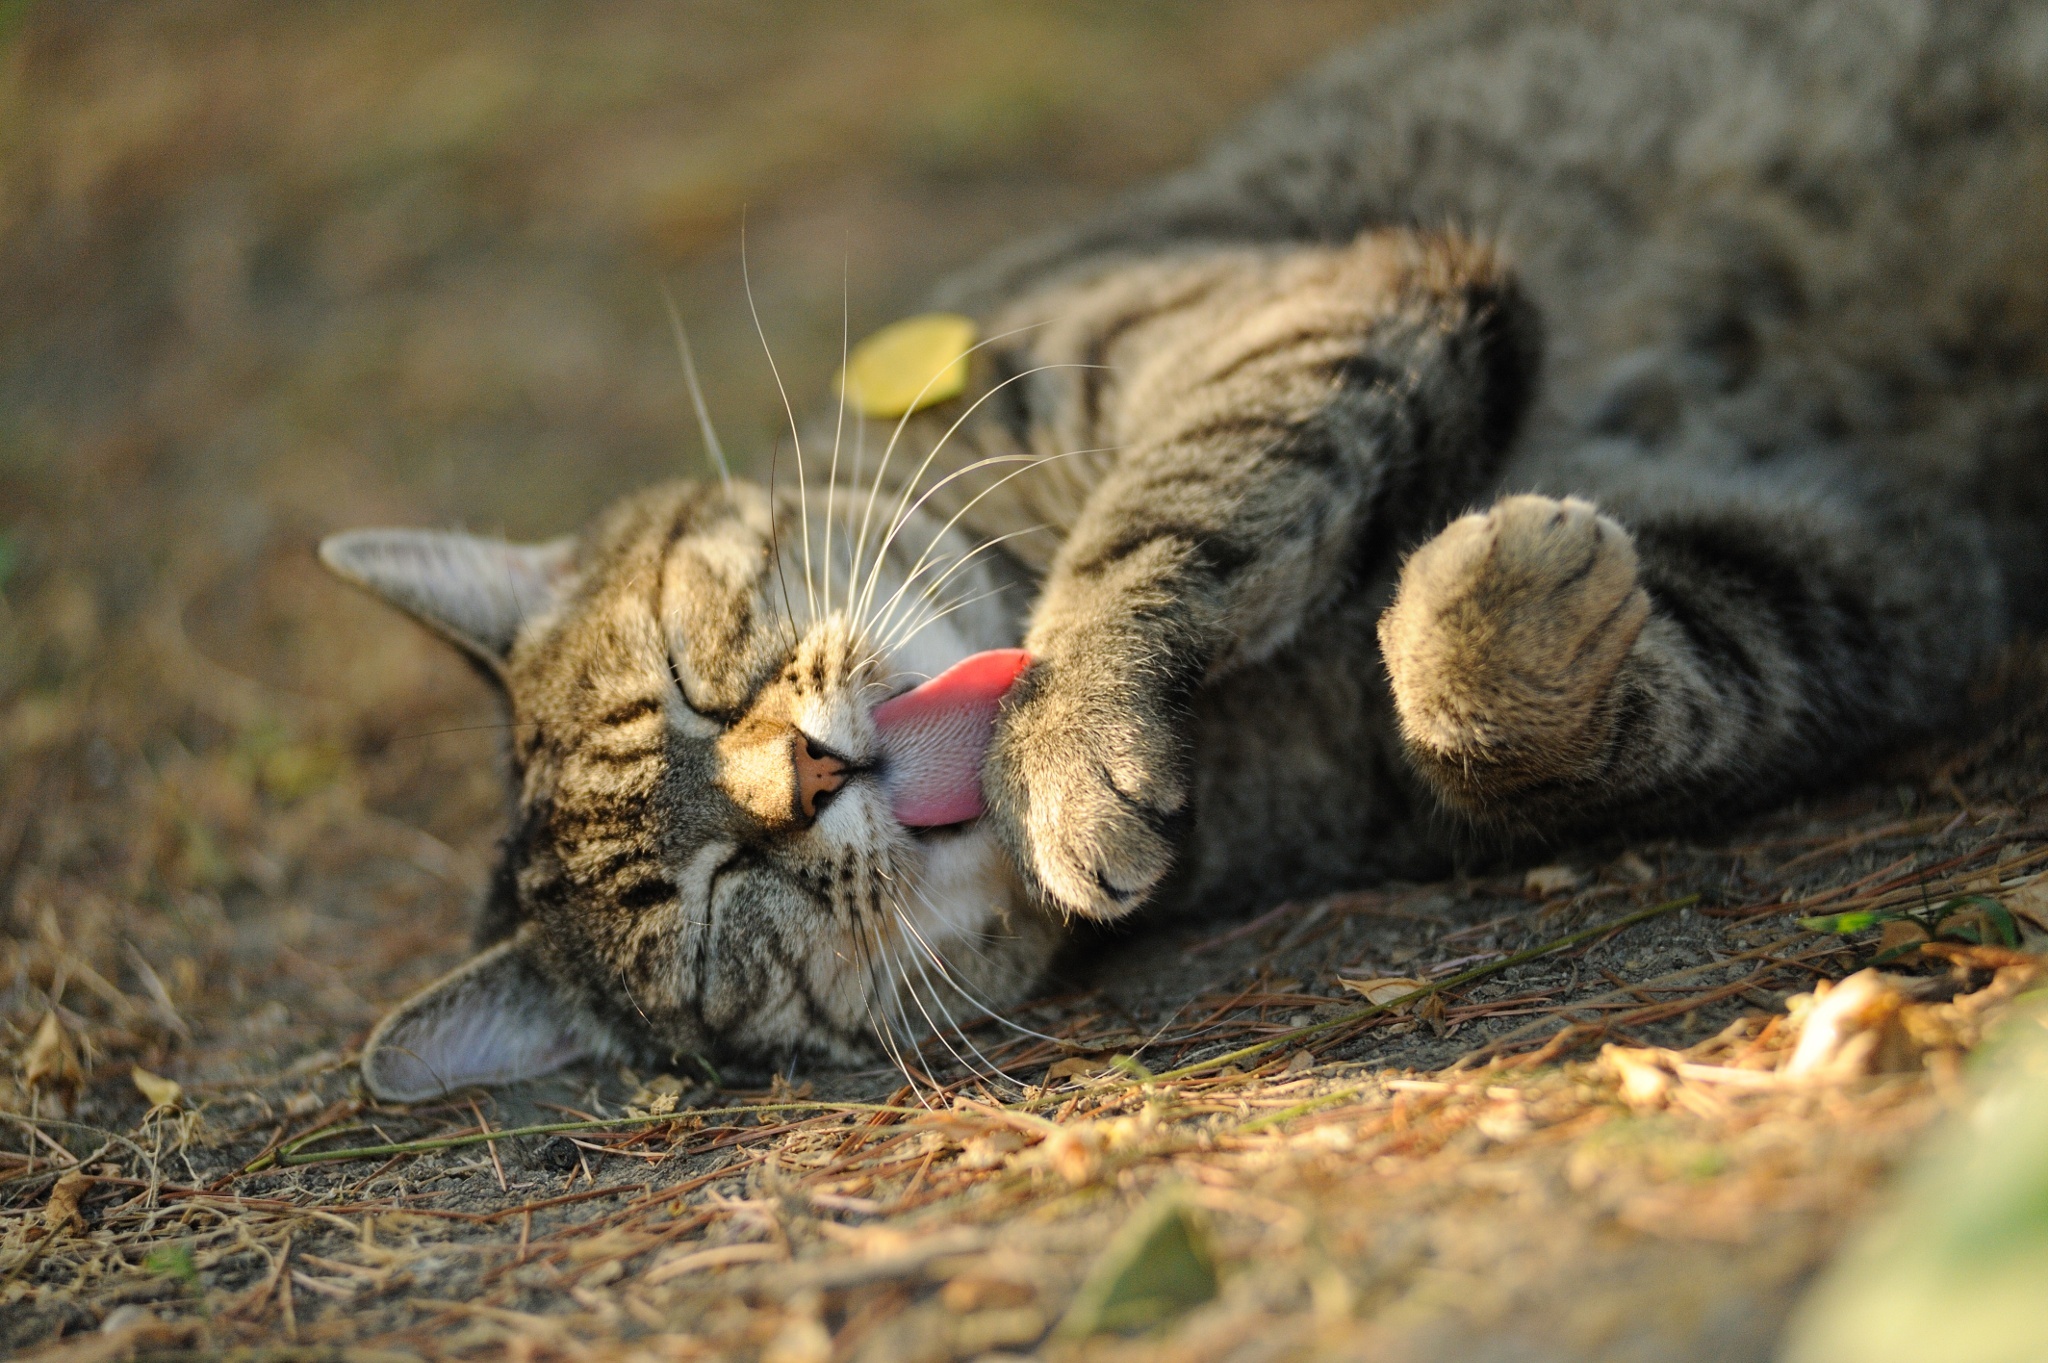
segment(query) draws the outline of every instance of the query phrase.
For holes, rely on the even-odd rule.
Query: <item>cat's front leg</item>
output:
[[[1135,580],[1146,565],[1127,565],[1091,590],[1070,590],[1027,640],[1035,661],[1007,698],[983,781],[993,817],[1017,860],[1048,898],[1067,912],[1098,918],[1116,917],[1144,900],[1170,871],[1188,810],[1190,754],[1187,697],[1205,665],[1193,630],[1170,628],[1177,607],[1170,585],[1155,580],[1147,592]],[[1154,598],[1162,618],[1134,620],[1120,586]]]
[[[1070,913],[1108,919],[1136,907],[1167,877],[1190,812],[1190,697],[1205,681],[1273,655],[1391,559],[1400,539],[1469,491],[1499,460],[1527,392],[1535,358],[1533,322],[1491,255],[1465,241],[1388,231],[1342,247],[1196,251],[1102,274],[1038,304],[1061,320],[1036,341],[1031,361],[1081,374],[1047,425],[1118,455],[1094,487],[1051,564],[1024,643],[1035,661],[1006,700],[982,779],[990,818],[1023,869],[1052,903]]]

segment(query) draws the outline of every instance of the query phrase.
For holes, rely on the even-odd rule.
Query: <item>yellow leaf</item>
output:
[[[182,1097],[182,1087],[177,1082],[157,1075],[138,1066],[131,1069],[131,1078],[136,1088],[148,1101],[152,1108],[175,1107],[180,1104]]]
[[[1368,1002],[1377,1005],[1395,1004],[1425,986],[1421,980],[1408,977],[1381,977],[1366,980],[1339,979],[1338,983],[1347,989],[1364,996]]]
[[[964,391],[969,375],[968,354],[978,337],[977,323],[958,314],[932,313],[905,318],[872,334],[853,348],[839,381],[841,390],[858,411],[873,419],[891,419],[949,400]]]
[[[74,1044],[54,1011],[48,1011],[23,1056],[23,1077],[30,1087],[46,1086],[58,1089],[74,1088],[82,1078]]]

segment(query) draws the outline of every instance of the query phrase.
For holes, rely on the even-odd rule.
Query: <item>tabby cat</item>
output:
[[[367,1086],[390,1100],[536,1074],[578,1056],[848,1062],[1022,996],[1074,920],[1237,906],[1441,870],[1455,850],[1686,826],[1775,800],[1953,714],[1966,681],[2047,599],[2048,4],[1916,0],[1480,0],[1386,31],[1317,72],[1187,171],[1134,193],[1085,226],[1021,245],[944,288],[935,302],[980,324],[967,391],[895,424],[827,413],[799,480],[678,482],[626,498],[579,536],[533,547],[420,531],[356,531],[325,542],[325,562],[459,643],[503,684],[518,808],[483,914],[480,955],[392,1012],[365,1050]]]

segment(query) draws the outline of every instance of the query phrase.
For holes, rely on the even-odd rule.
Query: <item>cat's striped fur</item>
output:
[[[1190,171],[1137,193],[1091,224],[1008,252],[942,293],[990,334],[968,396],[910,420],[864,521],[882,431],[861,431],[862,475],[777,506],[749,484],[660,488],[626,502],[571,550],[534,550],[372,537],[341,541],[329,560],[465,641],[505,679],[517,721],[521,806],[485,935],[501,945],[388,1020],[366,1062],[373,1089],[401,1096],[534,1070],[581,1049],[849,1057],[894,1025],[1016,995],[1047,955],[1062,917],[1276,898],[1441,866],[1455,844],[1662,827],[1757,806],[1952,714],[1968,677],[2042,597],[2048,460],[2048,4],[1903,0],[1489,0],[1409,25],[1333,62]],[[991,811],[965,830],[912,837],[873,791],[871,706],[897,679],[1021,638],[1035,662],[1008,698],[983,780]],[[889,507],[916,496],[907,534],[947,562],[1001,539],[934,595],[900,540],[876,554]],[[814,820],[775,793],[813,743],[851,776]],[[885,580],[861,608],[853,558]]]

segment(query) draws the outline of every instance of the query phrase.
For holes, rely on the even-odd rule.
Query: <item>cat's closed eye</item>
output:
[[[718,707],[693,698],[675,655],[671,652],[666,659],[670,681],[683,705],[693,714],[723,728],[729,728],[740,717],[738,711],[732,708]]]

